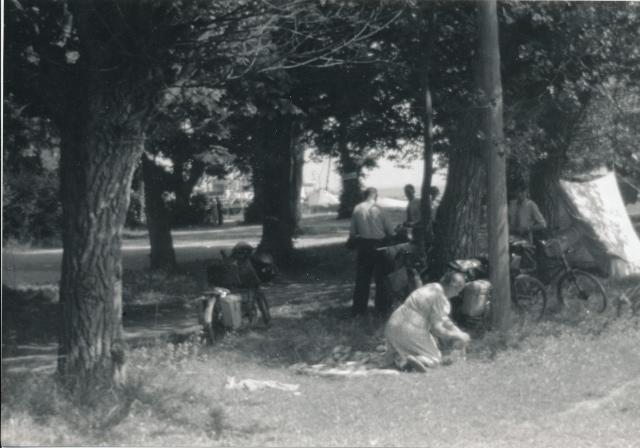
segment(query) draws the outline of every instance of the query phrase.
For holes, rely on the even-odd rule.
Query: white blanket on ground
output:
[[[298,392],[299,386],[298,384],[291,384],[268,380],[245,379],[238,381],[232,375],[231,377],[227,377],[225,387],[227,389],[240,389],[247,390],[252,392],[264,388],[270,388],[284,391],[293,392],[297,395],[301,393]]]

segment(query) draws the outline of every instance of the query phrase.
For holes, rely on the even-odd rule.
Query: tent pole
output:
[[[617,173],[616,172],[616,176],[623,180],[626,184],[634,189],[640,194],[640,188],[639,188],[630,182],[629,180],[622,176]]]

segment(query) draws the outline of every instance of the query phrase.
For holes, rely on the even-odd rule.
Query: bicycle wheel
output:
[[[590,313],[601,313],[606,309],[607,303],[607,295],[600,281],[592,275],[578,269],[572,269],[562,275],[558,281],[557,288],[557,295],[560,305],[564,307],[572,314],[576,314],[581,312]]]
[[[270,323],[271,317],[269,306],[268,302],[266,297],[262,291],[256,291],[256,301],[259,309],[262,316],[263,322],[267,325]]]
[[[547,296],[545,287],[543,283],[535,277],[525,274],[521,274],[516,276],[513,282],[513,291],[514,295],[513,299],[519,312],[525,313],[535,320],[539,320],[543,317],[547,304]]]

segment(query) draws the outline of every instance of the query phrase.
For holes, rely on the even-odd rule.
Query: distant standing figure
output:
[[[425,372],[428,368],[435,367],[441,364],[443,359],[435,337],[455,340],[459,343],[465,345],[469,343],[470,339],[469,335],[461,330],[449,319],[450,307],[449,299],[456,296],[464,289],[465,281],[464,277],[461,273],[450,272],[443,277],[439,283],[431,283],[417,289],[410,294],[401,306],[394,311],[385,327],[385,337],[387,341],[387,355],[389,362],[393,356],[396,366],[403,368],[409,366],[419,371]]]
[[[421,206],[420,199],[415,197],[415,189],[413,185],[407,184],[404,188],[404,193],[408,200],[408,203],[406,211],[406,220],[403,225],[411,230],[411,238],[414,249],[419,257],[424,257],[425,251],[425,230],[421,214]]]
[[[383,284],[384,276],[379,267],[379,255],[376,250],[384,244],[385,238],[393,235],[393,228],[380,207],[376,204],[378,191],[374,188],[366,188],[363,201],[354,208],[351,220],[350,234],[349,238],[353,241],[357,251],[355,288],[353,297],[352,316],[362,315],[366,313],[368,305],[371,277],[374,276],[376,285],[375,304],[376,312],[385,313],[389,311],[390,305],[384,294]]]
[[[547,224],[536,203],[527,197],[527,188],[523,185],[516,186],[516,199],[511,201],[509,205],[509,226],[510,234],[527,240],[533,243],[533,232],[542,230],[546,228]]]
[[[206,222],[214,226],[218,224],[218,214],[217,210],[216,205],[210,198],[207,203],[207,210],[208,212],[206,218]]]
[[[223,212],[224,212],[222,204],[218,196],[215,200],[216,202],[216,207],[218,219],[218,225],[222,226],[224,221]]]

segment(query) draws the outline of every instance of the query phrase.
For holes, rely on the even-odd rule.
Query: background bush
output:
[[[61,228],[62,208],[59,199],[59,181],[57,172],[49,171],[38,173],[23,171],[16,173],[9,173],[5,171],[3,185],[4,189],[3,200],[3,242],[14,240],[21,243],[46,242],[58,241],[61,235]]]

